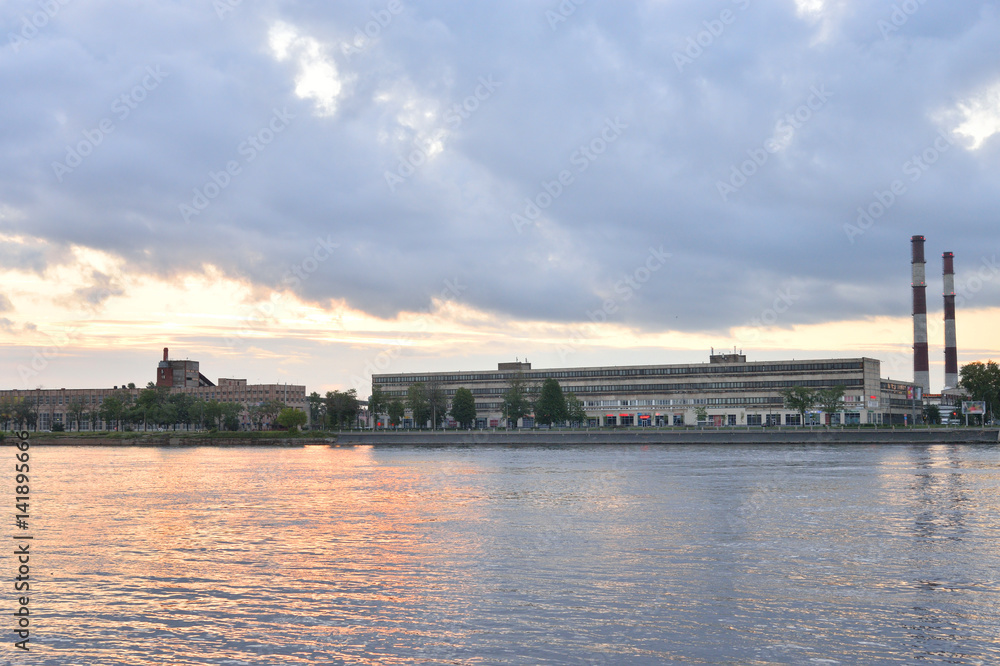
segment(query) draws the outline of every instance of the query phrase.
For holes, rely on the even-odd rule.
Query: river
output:
[[[719,664],[1000,663],[1000,452],[996,446],[711,446],[168,448],[32,447],[32,649],[30,659],[5,646],[11,663],[141,665],[229,664]]]

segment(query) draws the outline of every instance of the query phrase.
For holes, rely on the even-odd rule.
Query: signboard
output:
[[[963,401],[962,406],[962,411],[963,415],[984,415],[986,412],[986,403],[982,401]]]

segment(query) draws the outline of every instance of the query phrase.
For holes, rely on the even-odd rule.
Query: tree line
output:
[[[390,399],[380,387],[375,386],[369,399],[369,411],[379,424],[383,415],[388,417],[386,423],[395,427],[402,423],[406,410],[410,411],[414,423],[420,426],[429,422],[436,428],[449,416],[463,428],[474,427],[478,415],[474,396],[469,388],[461,387],[456,390],[450,402],[438,382],[416,382],[408,387],[405,399],[397,397]],[[508,422],[514,422],[533,413],[537,424],[546,425],[586,422],[587,418],[582,401],[571,393],[564,393],[558,381],[553,378],[546,379],[540,386],[527,380],[520,372],[512,378],[502,396],[502,411]]]
[[[783,399],[785,407],[800,413],[800,423],[805,424],[805,413],[816,408],[831,417],[843,410],[845,405],[844,400],[845,386],[839,385],[831,388],[813,390],[800,386],[796,386],[779,392]]]
[[[81,429],[85,424],[95,431],[103,421],[107,429],[129,430],[170,429],[211,429],[235,431],[241,428],[240,418],[245,406],[237,402],[222,402],[215,400],[203,400],[187,393],[172,393],[168,387],[155,387],[151,383],[136,395],[124,390],[117,391],[105,397],[99,405],[89,410],[82,400],[73,399],[65,406],[65,422],[52,424],[53,429]],[[269,400],[246,408],[252,428],[258,430],[277,425],[284,427],[294,427],[305,423],[305,412],[290,408],[279,400]],[[38,429],[38,410],[30,398],[6,398],[0,398],[0,423],[5,431],[11,425],[18,428]]]

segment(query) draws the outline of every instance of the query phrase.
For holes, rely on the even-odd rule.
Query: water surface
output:
[[[647,664],[1000,663],[1000,468],[996,446],[692,446],[244,448],[33,448],[33,616],[34,664]]]

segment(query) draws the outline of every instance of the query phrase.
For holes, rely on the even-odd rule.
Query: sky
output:
[[[0,387],[89,388],[152,381],[161,353],[200,361],[204,375],[370,393],[371,372],[479,370],[517,359],[541,367],[706,362],[711,350],[740,349],[751,360],[871,356],[883,360],[883,376],[912,379],[910,236],[926,236],[932,392],[943,384],[942,251],[955,252],[959,364],[999,357],[995,333],[1000,320],[1000,185],[1000,2],[917,0],[507,0],[503,2],[376,0],[370,2],[37,0],[0,3],[0,148]]]

